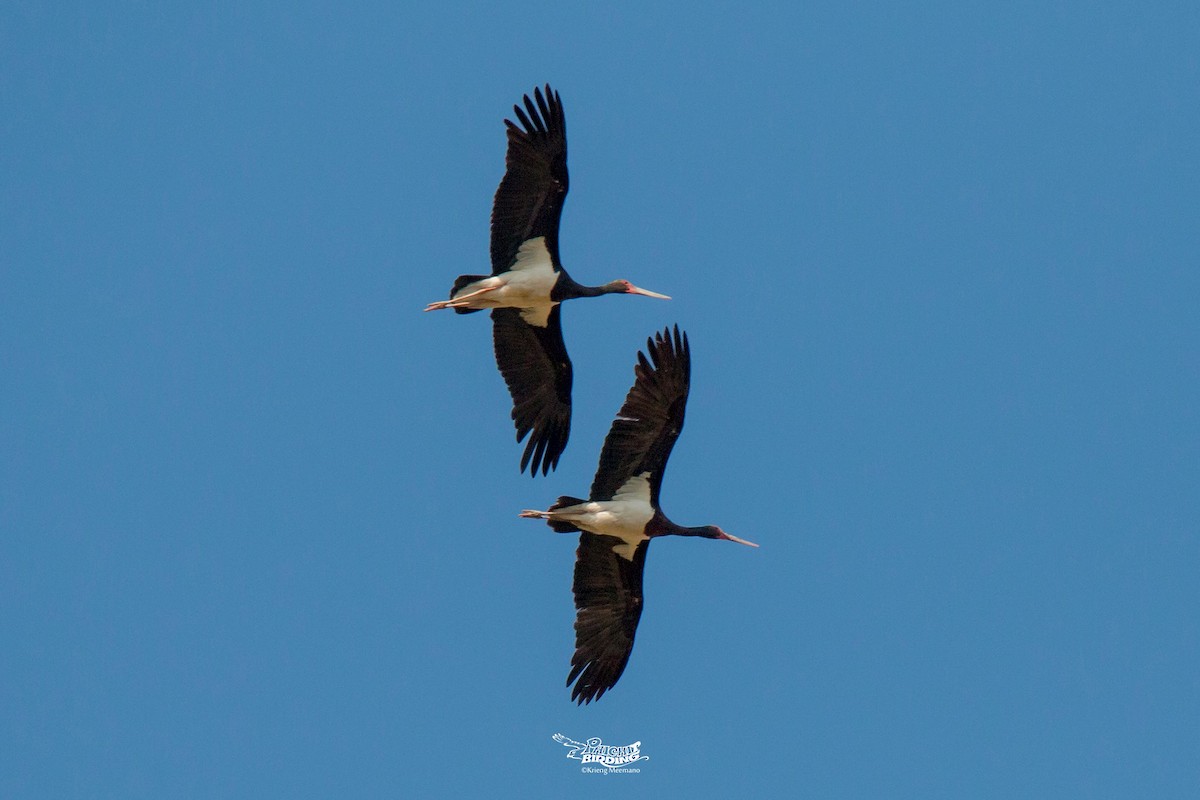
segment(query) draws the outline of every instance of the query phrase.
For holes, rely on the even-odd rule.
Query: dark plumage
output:
[[[639,351],[636,378],[606,438],[588,500],[563,496],[546,511],[525,510],[521,516],[546,520],[556,532],[581,532],[574,574],[576,648],[566,684],[574,684],[571,698],[581,704],[597,699],[616,683],[627,665],[643,606],[643,573],[649,541],[656,536],[675,535],[722,539],[755,546],[714,526],[683,527],[669,520],[659,506],[659,496],[666,463],[683,426],[691,374],[690,350],[687,338],[676,326],[647,341],[649,357]]]
[[[461,315],[492,308],[495,358],[511,395],[518,443],[528,437],[520,464],[522,470],[545,474],[556,466],[569,438],[573,373],[561,331],[560,303],[567,299],[624,293],[666,298],[621,280],[594,287],[579,285],[564,270],[559,257],[558,232],[563,203],[569,187],[565,119],[559,95],[548,86],[522,98],[524,106],[513,106],[519,124],[505,119],[507,135],[506,170],[494,197],[491,225],[492,275],[462,275],[454,281],[449,300],[429,304],[426,311],[451,307]]]

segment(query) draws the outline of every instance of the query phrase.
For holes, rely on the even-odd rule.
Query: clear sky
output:
[[[1200,793],[1200,372],[1200,14],[1195,3],[892,3],[557,3],[201,4],[5,3],[0,13],[0,797],[13,798],[779,796],[825,798],[1197,797]],[[568,304],[563,327],[576,367],[574,432],[557,474],[523,477],[486,315],[423,314],[460,273],[488,273],[488,216],[503,166],[503,119],[523,93],[548,80],[566,104],[572,185],[562,224],[562,258],[580,283],[625,278],[675,299],[611,297]],[[695,369],[687,423],[667,471],[662,504],[680,524],[717,524],[762,546],[666,539],[649,548],[644,615],[629,668],[613,692],[584,709],[569,703],[574,540],[516,514],[588,490],[606,429],[630,385],[636,351],[653,332],[677,321],[690,335]],[[584,775],[552,734],[643,746],[640,775]]]

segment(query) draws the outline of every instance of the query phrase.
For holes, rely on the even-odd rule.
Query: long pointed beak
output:
[[[636,294],[659,299],[670,300],[671,298],[667,295],[640,288],[630,284],[627,293]]]
[[[719,538],[752,547],[759,547],[759,545],[750,541],[742,539],[722,531]]]

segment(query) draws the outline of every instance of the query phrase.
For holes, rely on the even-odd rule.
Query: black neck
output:
[[[609,284],[598,286],[587,286],[577,283],[564,272],[555,285],[551,294],[551,300],[558,301],[582,297],[594,297],[615,292],[622,291],[619,287]]]
[[[656,509],[655,515],[646,526],[646,536],[653,537],[671,535],[700,537],[707,538],[716,538],[717,532],[710,526],[702,526],[688,527],[678,525],[665,516],[662,511]]]

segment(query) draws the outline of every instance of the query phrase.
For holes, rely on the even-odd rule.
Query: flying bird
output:
[[[658,536],[674,535],[721,539],[756,547],[753,543],[727,533],[717,526],[683,527],[669,520],[660,507],[659,496],[667,461],[683,425],[690,384],[690,351],[687,337],[675,326],[647,341],[648,356],[639,351],[636,378],[606,438],[588,500],[563,495],[547,511],[525,510],[519,516],[546,520],[555,532],[580,532],[573,587],[577,615],[575,623],[576,645],[566,685],[574,684],[570,698],[581,705],[599,698],[618,681],[628,662],[643,607],[643,573],[649,541]]]
[[[559,95],[548,86],[523,97],[524,107],[513,106],[519,125],[505,118],[507,133],[506,171],[494,197],[491,221],[491,275],[461,275],[454,281],[449,299],[428,304],[426,311],[450,308],[461,314],[491,309],[495,358],[513,400],[512,414],[519,443],[529,435],[520,464],[522,473],[529,465],[531,475],[555,468],[568,440],[571,414],[572,366],[563,340],[559,305],[565,300],[619,293],[669,299],[666,295],[642,289],[623,279],[595,287],[577,284],[561,265],[558,243],[559,222],[568,187],[567,153],[564,111]]]

